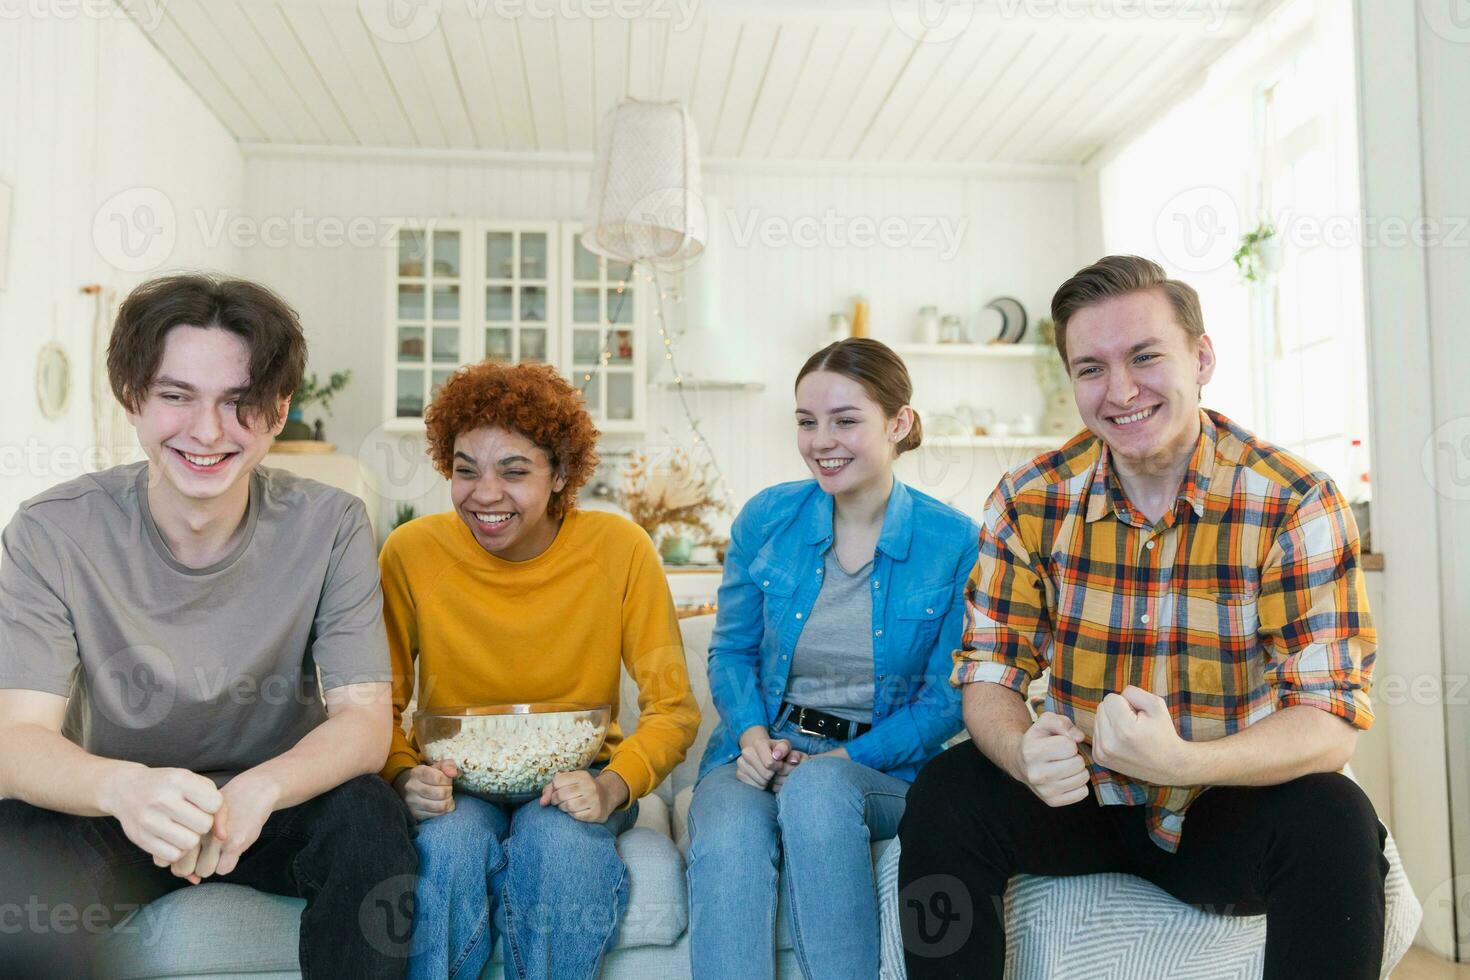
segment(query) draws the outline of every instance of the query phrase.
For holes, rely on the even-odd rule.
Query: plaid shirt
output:
[[[1046,708],[1069,717],[1091,738],[1096,709],[1106,694],[1134,684],[1164,698],[1182,738],[1196,742],[1228,736],[1286,705],[1311,704],[1365,730],[1372,722],[1369,688],[1376,643],[1360,566],[1358,533],[1349,509],[1328,477],[1213,412],[1201,411],[1202,432],[1174,508],[1154,525],[1129,503],[1110,468],[1107,447],[1089,431],[1005,476],[986,504],[977,565],[969,579],[963,649],[956,652],[951,683],[996,682],[1021,692],[1049,666]],[[1092,763],[1089,743],[1082,745],[1100,804],[1146,805],[1150,837],[1166,851],[1177,851],[1186,808],[1205,788],[1157,786],[1129,778]]]

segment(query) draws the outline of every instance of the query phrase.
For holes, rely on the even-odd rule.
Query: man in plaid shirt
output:
[[[904,937],[909,977],[1002,977],[1005,955],[1003,896],[1010,876],[1126,872],[1141,876],[1186,902],[1267,916],[1265,978],[1378,978],[1384,925],[1384,831],[1363,791],[1340,772],[1372,718],[1369,691],[1376,639],[1365,596],[1357,530],[1348,506],[1328,476],[1198,404],[1216,364],[1195,291],[1144,258],[1109,255],[1063,283],[1051,302],[1059,346],[1087,432],[1005,476],[986,504],[977,564],[968,583],[966,629],[951,680],[962,689],[969,740],[933,759],[913,784],[900,831]],[[1045,709],[1034,722],[1022,699],[1029,684],[1050,667]]]

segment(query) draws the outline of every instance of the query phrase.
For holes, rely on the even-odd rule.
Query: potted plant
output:
[[[1043,318],[1038,324],[1040,343],[1044,350],[1035,361],[1037,380],[1045,400],[1044,412],[1041,427],[1042,435],[1067,436],[1082,430],[1083,424],[1077,410],[1067,370],[1056,347],[1056,328],[1052,318]]]
[[[695,464],[683,450],[676,450],[660,461],[642,453],[635,453],[624,470],[623,483],[618,499],[634,521],[656,540],[661,529],[666,532],[659,544],[659,551],[667,564],[683,564],[690,561],[696,537],[707,539],[713,534],[708,518],[727,509],[716,494],[715,482],[705,468]]]
[[[1282,261],[1282,243],[1275,228],[1269,222],[1263,222],[1254,229],[1246,233],[1233,256],[1233,260],[1242,278],[1248,282],[1259,282],[1280,271]]]
[[[329,417],[332,413],[330,408],[333,396],[342,391],[351,379],[351,370],[332,373],[325,383],[321,383],[315,373],[306,377],[293,395],[288,412],[287,421],[278,441],[310,440],[314,438],[312,427],[304,421],[304,410],[311,404],[320,403],[322,409]]]

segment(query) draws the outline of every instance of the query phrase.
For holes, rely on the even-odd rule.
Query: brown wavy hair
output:
[[[803,366],[796,377],[796,386],[807,375],[815,371],[829,371],[856,380],[891,420],[903,407],[910,404],[913,396],[912,381],[903,359],[886,345],[870,338],[848,338],[831,344],[812,355]],[[913,411],[913,424],[908,434],[895,445],[896,455],[918,448],[922,441],[922,425],[918,410]]]
[[[279,422],[279,402],[293,395],[301,383],[307,359],[307,345],[296,310],[265,286],[245,280],[205,274],[184,274],[152,279],[135,288],[122,303],[106,351],[106,367],[113,393],[124,407],[135,414],[147,395],[161,361],[167,334],[177,325],[224,329],[241,338],[249,350],[249,386],[237,402],[236,416],[243,426],[258,418],[270,429]]]
[[[453,470],[454,441],[459,434],[483,427],[498,427],[519,433],[546,452],[554,469],[566,479],[564,488],[552,494],[546,513],[553,519],[561,519],[576,503],[577,491],[588,481],[598,462],[596,445],[600,435],[586,409],[580,392],[564,379],[553,366],[540,364],[509,365],[488,361],[460,368],[446,381],[424,413],[429,455],[437,471],[448,480]]]
[[[1055,325],[1055,344],[1064,364],[1068,363],[1066,344],[1067,327],[1071,318],[1081,310],[1110,298],[1140,291],[1157,289],[1171,305],[1177,321],[1193,344],[1206,333],[1198,293],[1187,283],[1171,279],[1160,265],[1146,258],[1133,255],[1108,255],[1076,273],[1057,289],[1051,302],[1051,315]]]

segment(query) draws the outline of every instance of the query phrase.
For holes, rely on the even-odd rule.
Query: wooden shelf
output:
[[[909,344],[897,345],[893,348],[899,356],[985,358],[1034,360],[1054,351],[1052,347],[1034,344],[994,344],[952,343],[948,344]]]

